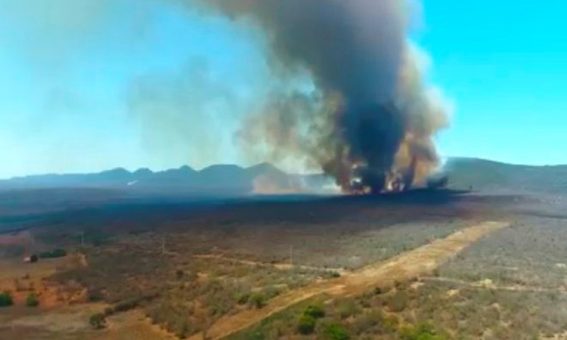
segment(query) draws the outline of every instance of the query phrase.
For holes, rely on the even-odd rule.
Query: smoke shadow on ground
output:
[[[279,229],[319,228],[328,225],[339,226],[348,230],[352,230],[417,221],[432,221],[450,218],[467,218],[475,215],[495,202],[500,206],[511,199],[486,198],[469,194],[463,191],[439,190],[416,190],[403,193],[361,196],[351,195],[324,196],[306,195],[276,196],[257,196],[234,198],[211,198],[203,199],[189,198],[155,199],[149,198],[107,202],[79,209],[56,212],[34,217],[34,222],[29,224],[26,228],[52,228],[74,230],[102,230],[114,234],[151,231],[168,231],[212,228],[216,230]]]

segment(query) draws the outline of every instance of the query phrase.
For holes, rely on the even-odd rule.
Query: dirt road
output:
[[[386,287],[391,285],[396,281],[405,281],[421,275],[429,274],[440,265],[482,237],[500,229],[507,227],[510,223],[502,222],[485,222],[459,231],[443,239],[436,240],[431,243],[392,258],[388,260],[367,266],[357,271],[345,274],[339,278],[322,282],[316,282],[308,286],[286,293],[275,298],[264,308],[257,310],[249,310],[233,315],[222,318],[215,323],[206,333],[208,339],[221,339],[253,326],[268,317],[302,301],[321,294],[329,294],[333,296],[345,296],[359,294],[373,287]],[[191,339],[203,339],[203,333],[191,337]]]

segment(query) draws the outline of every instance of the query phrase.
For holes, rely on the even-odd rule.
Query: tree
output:
[[[346,340],[350,339],[350,337],[346,329],[341,325],[336,323],[333,323],[326,326],[323,333],[324,333],[324,337],[325,339],[334,340]]]
[[[254,293],[250,296],[249,301],[251,304],[253,306],[258,309],[259,309],[263,308],[266,304],[266,298],[264,294],[260,293]]]
[[[28,295],[26,299],[26,306],[31,307],[36,307],[39,305],[39,301],[37,295],[33,292],[29,294]]]
[[[405,340],[444,340],[445,337],[437,333],[435,329],[428,323],[419,324],[414,327],[407,327],[401,330],[401,338]]]
[[[11,294],[8,292],[2,292],[4,293],[0,293],[0,307],[5,307],[13,305],[13,300]]]
[[[299,319],[297,328],[298,332],[304,335],[307,335],[312,334],[315,328],[316,323],[316,319],[313,317],[309,315],[303,314]]]
[[[316,319],[321,318],[325,316],[325,312],[323,308],[319,306],[315,305],[310,305],[304,310],[303,314],[306,315],[308,315]]]

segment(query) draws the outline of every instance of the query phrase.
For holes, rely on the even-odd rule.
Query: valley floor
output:
[[[283,200],[247,201],[197,206],[157,204],[103,207],[71,211],[40,220],[28,230],[0,236],[0,287],[12,295],[14,306],[0,307],[0,338],[53,339],[141,339],[198,338],[269,339],[279,338],[364,339],[417,339],[427,334],[431,339],[503,339],[560,338],[567,330],[567,229],[561,208],[547,204],[541,210],[537,198],[471,195],[455,196],[420,193],[408,197],[328,199],[287,202]],[[22,263],[21,257],[31,243],[37,252],[63,248],[69,253],[62,258],[41,259],[36,263]],[[39,307],[26,307],[29,295],[37,297]]]

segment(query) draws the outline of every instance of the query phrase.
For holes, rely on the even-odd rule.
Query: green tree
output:
[[[8,292],[2,292],[4,293],[0,293],[0,307],[4,307],[13,305],[13,300],[11,294]]]
[[[266,298],[264,294],[260,293],[253,293],[249,298],[249,303],[256,308],[259,309],[263,308],[266,304]]]
[[[312,334],[315,328],[316,323],[316,319],[313,317],[309,315],[303,314],[299,319],[297,328],[298,332],[304,335]]]
[[[26,299],[26,306],[31,307],[36,307],[39,305],[39,301],[37,295],[33,292],[29,294],[28,295]]]
[[[321,318],[325,316],[325,312],[323,308],[321,306],[315,305],[310,305],[304,310],[303,314],[306,315],[308,315],[316,319]]]
[[[401,332],[401,338],[404,340],[445,340],[445,337],[437,333],[435,329],[430,325],[426,323],[423,323],[413,327],[404,328]]]
[[[332,340],[346,340],[350,339],[350,337],[347,331],[342,325],[336,323],[332,323],[328,325],[324,328],[323,334],[325,339]]]

